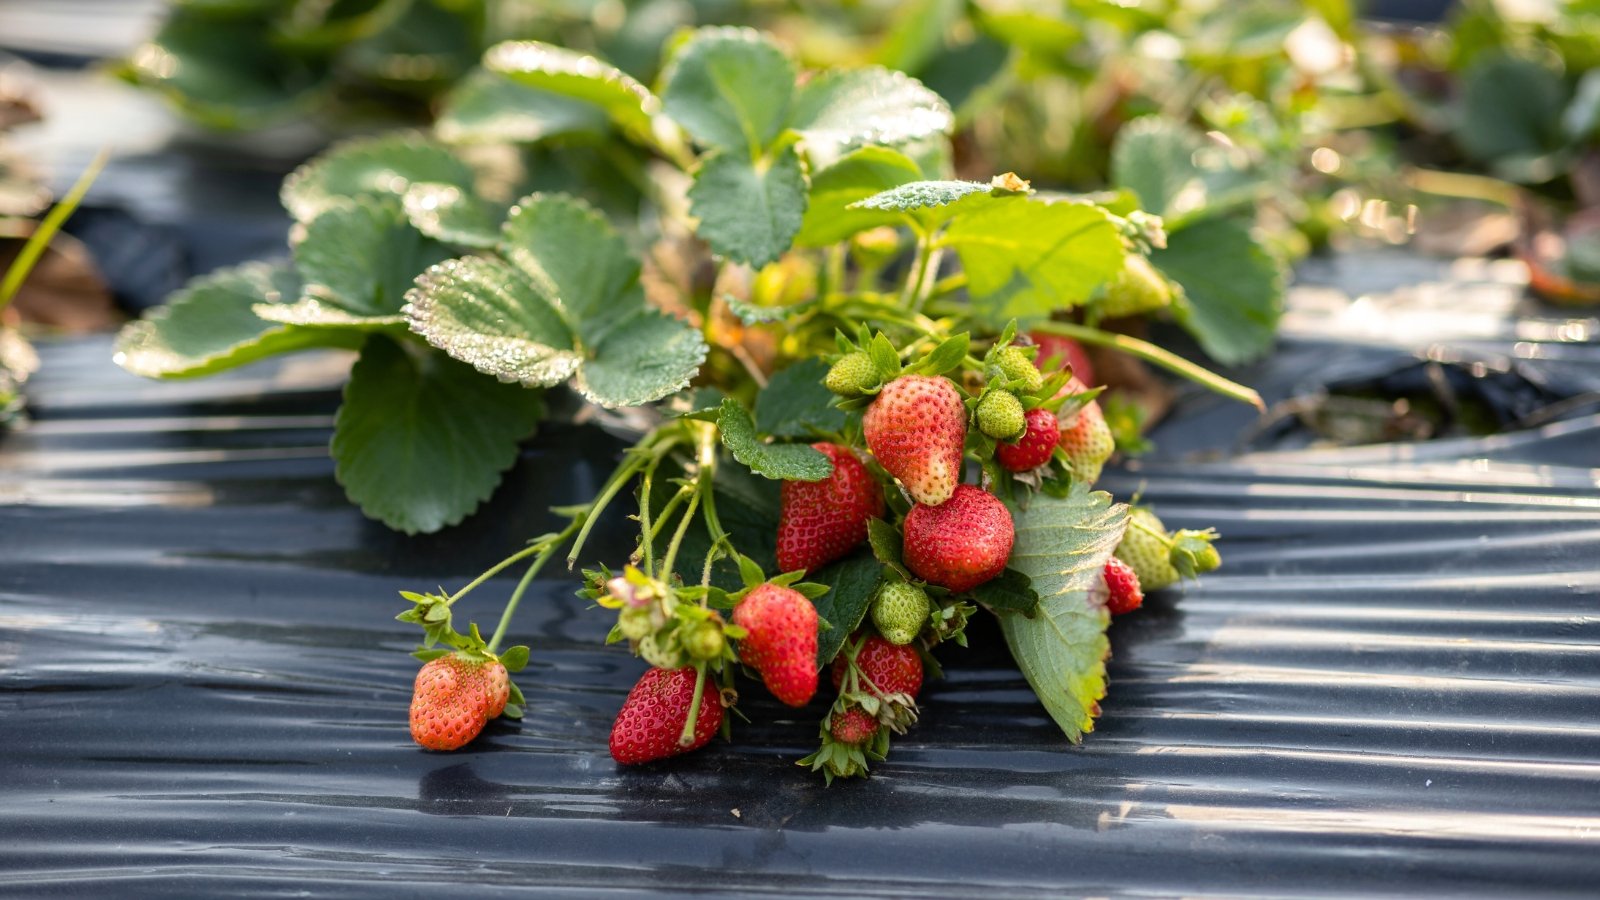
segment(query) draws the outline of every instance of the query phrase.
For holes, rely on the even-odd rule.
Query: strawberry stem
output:
[[[679,739],[680,746],[688,747],[694,743],[697,721],[702,704],[707,674],[706,667],[702,664],[696,667],[696,680],[688,715]]]
[[[602,512],[629,481],[646,465],[663,455],[679,440],[674,432],[657,430],[648,434],[637,444],[626,452],[625,460],[613,473],[603,490],[580,514],[583,524],[567,557],[568,569],[574,566],[591,530]]]
[[[566,528],[560,533],[534,546],[541,551],[523,575],[510,597],[487,647],[490,653],[496,652],[508,629],[512,618],[524,594],[538,573],[549,561],[566,541],[579,527],[580,517],[575,516]]]
[[[1108,347],[1124,352],[1166,369],[1223,396],[1249,404],[1264,412],[1266,407],[1257,391],[1227,379],[1179,356],[1148,342],[1129,336],[1067,322],[1047,321],[1034,324],[1034,330],[1068,337],[1087,343]]]
[[[448,597],[445,605],[450,606],[479,586],[515,563],[530,556],[543,551],[544,547],[542,542],[536,542],[512,555],[491,567],[458,591]]]

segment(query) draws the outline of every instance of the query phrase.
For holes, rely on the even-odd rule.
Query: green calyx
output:
[[[979,430],[985,435],[996,440],[1011,441],[1021,437],[1026,431],[1025,409],[1016,395],[1008,391],[1001,390],[988,392],[978,404],[975,415]]]
[[[925,591],[916,585],[904,582],[895,582],[883,585],[870,608],[873,623],[885,640],[897,645],[907,645],[914,641],[929,619],[931,606],[929,598]]]

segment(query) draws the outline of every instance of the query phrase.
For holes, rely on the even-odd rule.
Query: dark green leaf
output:
[[[445,147],[409,133],[352,139],[336,145],[294,171],[283,183],[280,196],[284,206],[299,222],[309,222],[331,206],[353,199],[371,196],[399,198],[415,183],[449,184],[470,192],[474,180],[472,171]]]
[[[397,315],[415,278],[431,266],[452,256],[451,248],[418,232],[406,219],[397,200],[362,199],[339,202],[324,209],[306,228],[304,237],[293,247],[296,267],[305,281],[305,295],[358,316],[383,317]]]
[[[1016,614],[1031,618],[1037,613],[1041,598],[1031,585],[1031,578],[1014,568],[1007,568],[1001,575],[977,587],[970,592],[972,598],[993,612],[999,613]]]
[[[739,152],[720,152],[704,160],[689,191],[690,213],[700,221],[696,232],[720,256],[759,268],[777,259],[788,249],[801,226],[807,202],[806,178],[799,159],[792,146],[778,152],[764,169]]]
[[[828,70],[811,79],[798,91],[789,125],[802,133],[813,162],[837,159],[843,152],[866,145],[898,146],[945,134],[953,127],[953,114],[943,99],[913,78],[902,72],[876,67]]]
[[[751,158],[776,138],[787,118],[795,79],[794,65],[776,45],[755,30],[738,28],[704,28],[693,33],[675,52],[663,76],[663,102],[666,113],[703,146],[726,150],[730,155]]]
[[[1236,365],[1259,357],[1271,347],[1282,306],[1284,275],[1280,264],[1253,239],[1245,226],[1228,218],[1200,221],[1168,236],[1168,248],[1155,251],[1150,258],[1157,268],[1184,288],[1184,299],[1174,305],[1174,312],[1210,356],[1225,365]]]
[[[755,426],[759,432],[777,437],[800,438],[836,434],[842,431],[847,421],[846,414],[833,405],[833,394],[821,383],[829,367],[821,358],[809,357],[774,374],[766,387],[758,394],[754,410]]]
[[[418,183],[412,185],[402,199],[404,211],[413,228],[430,238],[453,245],[481,249],[493,248],[499,241],[505,210],[453,185]]]
[[[364,513],[408,534],[432,532],[459,522],[491,494],[518,455],[518,443],[532,432],[543,412],[541,394],[483,377],[469,366],[415,344],[402,344],[381,335],[371,335],[354,367],[335,424],[331,451],[336,463],[336,477]]]
[[[314,347],[337,346],[353,348],[360,345],[363,335],[354,331],[289,327],[262,319],[252,309],[260,304],[287,305],[299,296],[299,280],[288,266],[251,263],[195,279],[163,306],[124,327],[115,342],[114,362],[136,375],[155,378],[176,378],[206,375],[278,354]]]
[[[819,635],[818,666],[826,667],[840,651],[849,635],[856,630],[864,619],[880,581],[881,565],[869,555],[857,555],[832,564],[808,575],[809,580],[829,586],[829,590],[814,602],[821,617],[828,622],[828,628]]]
[[[642,405],[664,398],[688,386],[706,356],[707,346],[699,331],[681,320],[653,309],[643,309],[606,331],[597,344],[586,348],[586,357],[576,377],[575,386],[589,400],[607,408]]]
[[[554,386],[575,374],[582,358],[574,348],[573,332],[555,305],[534,283],[509,264],[493,258],[469,257],[436,265],[418,278],[405,310],[409,327],[436,347],[484,373],[529,386]]]
[[[616,68],[593,57],[537,41],[509,41],[492,46],[484,55],[483,67],[518,83],[589,104],[605,112],[613,121],[637,135],[650,134],[652,116],[659,110],[659,101],[640,83]]]
[[[560,303],[586,343],[595,344],[614,326],[645,309],[643,294],[638,287],[639,263],[605,217],[582,200],[563,194],[534,194],[521,200],[511,211],[505,223],[500,251]]]
[[[480,69],[469,74],[449,94],[435,123],[435,133],[443,140],[453,143],[531,143],[562,134],[604,131],[608,123],[607,114],[599,106],[517,82],[502,74]]]
[[[761,442],[749,413],[733,398],[723,400],[718,425],[722,441],[737,460],[764,477],[780,480],[819,481],[830,476],[833,468],[830,460],[822,453],[805,444],[766,444]]]
[[[1100,582],[1105,564],[1120,540],[1127,523],[1127,506],[1113,503],[1110,496],[1076,483],[1066,497],[1035,495],[1026,510],[1015,512],[1016,536],[1010,566],[1030,578],[1041,603],[1033,619],[1018,615],[1002,616],[999,622],[1015,661],[1049,713],[1070,740],[1077,742],[1091,728],[1105,689],[1105,661],[1110,649],[1105,633],[1110,616],[1091,594]]]
[[[966,273],[975,311],[996,329],[1011,319],[1036,320],[1086,301],[1099,286],[1114,277],[1122,268],[1125,250],[1115,225],[1099,207],[1073,202],[1049,203],[1018,195],[997,198],[958,214],[945,233],[944,242],[957,250]]]
[[[901,532],[887,521],[877,518],[869,519],[869,545],[874,556],[880,563],[896,571],[907,581],[913,578],[904,565],[902,557],[903,539]]]
[[[1483,162],[1492,162],[1511,157],[1537,157],[1556,149],[1562,144],[1561,120],[1569,93],[1559,74],[1531,60],[1504,56],[1489,56],[1476,61],[1462,77],[1460,117],[1455,136],[1468,156]]]
[[[894,187],[914,181],[921,177],[917,164],[898,151],[884,147],[866,146],[851,152],[812,176],[808,205],[795,243],[799,246],[816,247],[827,246],[844,240],[861,231],[880,226],[901,224],[903,219],[899,212],[850,208],[852,204]]]

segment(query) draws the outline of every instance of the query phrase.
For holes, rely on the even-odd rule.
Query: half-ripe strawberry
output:
[[[906,374],[886,384],[863,416],[866,444],[885,469],[901,481],[916,502],[935,506],[948,500],[961,477],[967,414],[961,394],[948,378]]]
[[[748,631],[747,636],[739,641],[738,656],[747,665],[759,672],[768,690],[781,701],[793,707],[803,706],[810,701],[817,688],[818,672],[817,660],[819,627],[819,617],[811,601],[792,588],[768,583],[756,587],[739,602],[732,612],[732,623]]]
[[[1074,476],[1091,485],[1098,479],[1105,463],[1114,452],[1115,442],[1097,401],[1091,401],[1061,423],[1060,445],[1066,454]],[[1087,390],[1082,383],[1073,378],[1065,390],[1076,391]]]
[[[1108,592],[1107,599],[1107,609],[1114,615],[1124,614],[1140,607],[1144,599],[1137,574],[1130,565],[1113,555],[1107,562],[1104,568],[1104,576]]]
[[[862,689],[879,695],[904,694],[914,699],[920,692],[924,674],[921,656],[914,647],[893,644],[876,635],[869,635],[864,640],[854,660],[864,682],[858,685]],[[841,688],[849,663],[847,656],[842,653],[834,661],[830,674],[835,689]]]
[[[613,759],[622,764],[645,763],[686,753],[704,747],[721,726],[724,714],[720,693],[709,679],[702,692],[701,704],[695,722],[692,742],[687,746],[680,744],[679,740],[691,710],[697,673],[693,666],[670,670],[653,668],[644,673],[626,698],[611,731],[609,747]]]
[[[865,744],[875,735],[879,727],[877,720],[859,707],[853,707],[832,717],[830,724],[830,733],[834,741],[842,744],[853,745]]]
[[[426,749],[444,751],[459,749],[477,736],[488,722],[502,711],[509,691],[509,682],[504,667],[497,662],[467,659],[454,653],[430,661],[423,665],[416,678],[410,712],[410,728],[414,741]]]
[[[903,556],[906,566],[921,579],[956,592],[966,591],[999,575],[1005,568],[1015,537],[1013,521],[1005,505],[993,495],[973,485],[958,485],[948,502],[938,506],[914,505],[904,520]]]
[[[1037,468],[1050,460],[1060,439],[1060,424],[1054,413],[1043,408],[1036,408],[1026,413],[1026,432],[1016,443],[1000,443],[996,445],[995,456],[1002,467],[1012,472],[1024,472]]]
[[[1064,365],[1070,365],[1074,376],[1080,381],[1091,385],[1096,383],[1094,371],[1086,350],[1077,341],[1061,336],[1034,331],[1028,335],[1039,349],[1034,361],[1043,373],[1048,375],[1057,371]]]
[[[815,443],[812,447],[828,456],[833,464],[833,473],[819,482],[785,481],[780,490],[781,505],[777,541],[777,561],[780,571],[815,570],[846,555],[867,537],[869,519],[884,515],[884,500],[882,490],[863,464],[848,448],[829,443]]]

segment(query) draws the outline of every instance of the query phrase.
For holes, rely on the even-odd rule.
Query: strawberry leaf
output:
[[[998,329],[1010,319],[1041,319],[1060,309],[1085,302],[1098,287],[1119,273],[1125,252],[1117,229],[1104,211],[1088,204],[1069,202],[1050,203],[1020,195],[995,196],[988,201],[959,211],[945,233],[943,243],[956,249],[967,277],[975,313]]]
[[[704,160],[689,191],[690,213],[700,221],[696,232],[720,256],[759,268],[775,260],[788,249],[801,226],[808,198],[805,174],[794,148],[786,146],[763,167],[741,152],[717,152]]]
[[[859,554],[834,563],[808,575],[809,580],[828,586],[827,592],[813,601],[821,618],[829,624],[819,635],[818,654],[819,666],[826,666],[837,656],[849,635],[855,631],[864,619],[880,581],[881,565],[871,555]]]
[[[769,145],[782,129],[788,114],[796,74],[794,66],[785,53],[762,34],[747,28],[703,28],[693,33],[674,53],[663,76],[663,102],[666,113],[703,147],[729,150],[730,154],[750,158]]]
[[[401,343],[376,333],[369,337],[352,371],[336,421],[330,450],[336,462],[336,476],[348,495],[368,515],[409,534],[433,532],[460,521],[490,495],[517,456],[519,442],[532,433],[544,410],[540,393],[481,377],[472,367],[411,342]]]
[[[415,277],[430,266],[451,257],[450,248],[418,232],[406,219],[397,199],[364,198],[353,201],[338,201],[325,208],[307,227],[303,238],[293,248],[296,265],[305,282],[305,295],[359,317],[383,317],[398,314]]]
[[[405,310],[410,328],[437,348],[487,374],[533,387],[557,385],[573,375],[581,362],[581,355],[573,349],[574,335],[560,311],[526,276],[504,261],[481,257],[466,257],[432,267],[418,278]]]
[[[916,163],[898,151],[886,147],[866,146],[847,154],[831,165],[813,173],[806,212],[794,244],[806,247],[824,247],[847,239],[857,233],[874,227],[898,225],[903,221],[898,212],[851,208],[854,204],[885,190],[920,179],[920,172]]]
[[[524,645],[516,645],[499,654],[501,663],[510,672],[517,672],[525,668],[529,660],[530,648]]]
[[[784,438],[805,438],[837,434],[845,428],[848,416],[833,404],[833,395],[822,383],[829,366],[819,358],[809,357],[774,374],[756,399],[754,413],[756,429],[761,433]]]
[[[415,229],[433,239],[457,246],[485,249],[494,247],[498,242],[505,211],[457,186],[430,182],[414,184],[407,190],[402,200],[405,215]]]
[[[851,204],[846,208],[856,211],[878,211],[891,213],[914,214],[914,218],[930,229],[943,224],[956,215],[960,202],[968,198],[991,194],[991,184],[968,181],[917,181],[900,185]]]
[[[360,138],[340,143],[299,168],[284,181],[280,195],[283,205],[298,222],[310,222],[322,212],[344,200],[368,196],[401,196],[414,183],[427,182],[449,184],[470,191],[474,181],[472,171],[446,148],[414,134],[396,134],[373,138]]]
[[[737,400],[728,397],[721,405],[718,423],[722,441],[736,459],[758,474],[776,480],[821,481],[832,474],[832,463],[824,454],[804,444],[766,444],[761,442],[750,415]]]
[[[914,578],[905,567],[903,561],[903,538],[901,532],[887,521],[879,518],[873,518],[868,521],[868,539],[870,548],[874,556],[880,563],[898,573],[902,579],[909,582]]]
[[[453,143],[531,143],[559,135],[605,131],[609,120],[601,107],[571,97],[518,82],[505,74],[479,69],[466,76],[449,94],[435,123],[435,131],[442,140]]]
[[[1111,153],[1111,183],[1134,192],[1142,208],[1149,213],[1165,216],[1191,212],[1206,202],[1204,186],[1193,160],[1204,138],[1190,126],[1161,116],[1149,115],[1132,120],[1118,132]]]
[[[1285,275],[1277,260],[1256,242],[1244,225],[1229,219],[1212,219],[1194,223],[1168,236],[1168,248],[1154,251],[1150,259],[1158,269],[1184,287],[1182,297],[1177,299],[1172,308],[1179,322],[1195,336],[1206,353],[1223,365],[1237,365],[1259,357],[1271,348],[1282,309]]]
[[[836,159],[842,152],[865,145],[900,146],[946,133],[954,126],[954,116],[945,101],[917,80],[901,72],[874,66],[864,68],[826,71],[812,78],[798,91],[789,123],[804,136],[812,160]]]
[[[636,406],[656,401],[687,387],[706,357],[707,346],[698,330],[671,316],[652,309],[640,309],[634,315],[607,331],[597,344],[589,348],[575,379],[575,386],[584,397],[606,408]]]
[[[649,134],[652,116],[659,111],[660,103],[647,88],[620,70],[593,57],[537,41],[508,41],[493,46],[485,53],[482,62],[484,68],[521,84],[596,107],[617,124],[637,135]]]
[[[534,193],[518,202],[506,219],[499,249],[501,254],[517,266],[563,308],[586,342],[596,344],[610,327],[646,308],[638,283],[640,264],[605,217],[584,201],[567,195]]]
[[[255,313],[258,308],[287,306],[299,296],[300,280],[288,266],[251,263],[195,279],[167,303],[124,327],[116,339],[114,361],[132,374],[154,378],[181,378],[211,374],[271,356],[314,347],[360,347],[363,335],[347,330],[299,328],[268,321]]]
[[[1007,568],[1001,575],[977,587],[970,592],[971,598],[995,613],[1018,614],[1030,618],[1035,615],[1040,603],[1040,597],[1033,588],[1029,577],[1013,568]]]
[[[1031,618],[1014,615],[1000,617],[1001,627],[1015,661],[1055,722],[1074,743],[1091,729],[1105,690],[1105,661],[1110,649],[1105,632],[1110,616],[1092,593],[1102,577],[1103,568],[1127,526],[1127,505],[1113,503],[1110,495],[1076,483],[1066,497],[1036,495],[1025,510],[1013,510],[1017,536],[1009,565],[1030,579],[1040,599],[1038,614]]]

